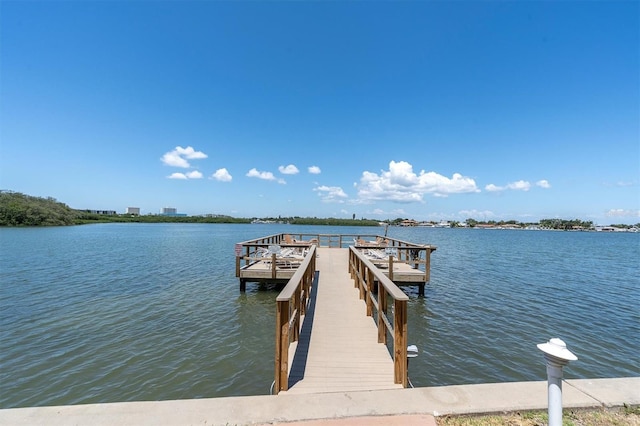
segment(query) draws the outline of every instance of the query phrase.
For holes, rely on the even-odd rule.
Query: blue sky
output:
[[[211,213],[244,217],[293,216],[390,218],[405,217],[420,220],[515,220],[526,222],[552,218],[591,220],[597,224],[640,223],[640,2],[568,2],[382,2],[44,1],[3,1],[0,5],[0,188],[55,198],[74,208],[124,210],[139,206],[145,215],[169,206],[191,215]]]

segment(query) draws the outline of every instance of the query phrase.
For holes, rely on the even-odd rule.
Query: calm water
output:
[[[279,232],[352,233],[384,233],[383,228],[303,227],[280,225],[128,224],[105,224],[56,228],[0,229],[0,408],[140,400],[153,400],[267,394],[273,378],[275,291],[249,284],[247,293],[240,294],[234,272],[234,243]],[[640,234],[414,228],[388,228],[390,236],[414,242],[435,244],[439,247],[432,257],[432,278],[423,298],[410,289],[409,339],[422,353],[410,362],[410,376],[415,386],[424,386],[546,379],[545,363],[535,345],[556,336],[563,338],[580,359],[565,368],[565,378],[585,378],[639,376],[640,342]]]

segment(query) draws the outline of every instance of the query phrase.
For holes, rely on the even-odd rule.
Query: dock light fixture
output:
[[[548,342],[536,345],[544,354],[547,369],[548,385],[548,408],[549,426],[562,426],[562,387],[563,367],[571,361],[578,360],[577,356],[567,349],[565,342],[558,338],[551,338]]]
[[[409,360],[418,356],[419,352],[417,346],[415,345],[410,345],[408,346],[407,347],[407,380],[412,389],[414,387],[408,375],[409,367]]]
[[[409,345],[407,348],[407,357],[410,358],[414,358],[418,356],[418,349],[416,345]]]

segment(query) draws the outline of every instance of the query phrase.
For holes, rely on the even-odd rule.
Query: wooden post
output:
[[[276,352],[275,361],[275,380],[274,391],[277,395],[281,390],[288,390],[288,350],[289,342],[288,329],[289,301],[276,302],[276,337],[275,348]]]
[[[302,298],[302,286],[298,284],[298,287],[294,294],[294,302],[293,304],[295,311],[294,327],[292,331],[292,341],[298,341],[299,337],[300,327],[301,322]],[[302,278],[304,281],[304,276]]]
[[[310,278],[309,269],[307,269],[303,275],[302,290],[303,295],[300,308],[300,314],[302,315],[306,315],[307,302],[309,297],[309,290],[310,286],[309,282]]]
[[[276,279],[277,275],[276,255],[275,252],[274,254],[273,252],[271,257],[272,271],[272,279]]]
[[[393,257],[394,259],[393,255],[389,255],[389,269],[388,276],[391,281],[393,281],[393,262],[394,264]]]
[[[425,282],[429,282],[430,280],[430,262],[431,250],[429,247],[427,250],[426,248],[425,268]]]
[[[372,269],[367,269],[366,290],[365,296],[366,308],[366,316],[373,316],[373,309],[372,292],[374,284],[374,275]]]
[[[394,377],[395,383],[400,384],[406,388],[408,380],[407,365],[407,301],[396,301],[394,303]]]
[[[386,297],[386,291],[381,282],[379,280],[378,285],[378,316],[377,320],[378,330],[378,343],[387,344],[387,339],[386,328],[383,317],[386,313],[386,304],[387,306]]]
[[[365,288],[366,284],[366,276],[368,269],[365,265],[364,262],[360,262],[360,270],[358,282],[359,292],[359,296],[360,300],[363,300],[366,296]]]

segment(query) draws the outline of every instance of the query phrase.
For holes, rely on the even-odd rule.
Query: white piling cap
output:
[[[578,359],[572,352],[568,350],[564,341],[558,338],[552,338],[547,342],[542,344],[538,344],[537,347],[546,354],[565,361],[574,361]]]

